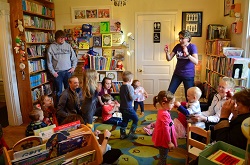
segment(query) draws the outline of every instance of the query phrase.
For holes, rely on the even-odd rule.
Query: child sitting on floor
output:
[[[33,136],[34,134],[33,130],[34,132],[34,130],[42,128],[47,126],[48,125],[44,123],[43,120],[44,117],[43,112],[41,109],[36,108],[32,110],[29,114],[29,118],[32,120],[28,126],[27,125],[26,132],[26,136]]]
[[[113,117],[113,114],[117,112],[119,112],[119,110],[120,104],[116,101],[112,101],[112,96],[108,94],[105,94],[101,96],[102,102],[105,104],[102,107],[102,119],[104,124],[112,124],[116,125],[121,126],[122,120],[120,117]]]
[[[42,109],[44,113],[44,117],[43,121],[49,126],[50,125],[56,124],[54,125],[58,126],[58,122],[56,116],[56,109],[54,108],[54,104],[52,98],[47,95],[42,95],[39,99],[40,104]]]

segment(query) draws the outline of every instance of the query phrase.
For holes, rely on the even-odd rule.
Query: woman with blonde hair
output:
[[[97,101],[98,101],[98,94],[100,91],[101,87],[98,83],[98,75],[96,71],[92,69],[88,69],[83,72],[83,85],[82,89],[83,93],[83,102],[82,106],[83,118],[86,125],[92,129],[93,127],[93,115],[95,114]]]

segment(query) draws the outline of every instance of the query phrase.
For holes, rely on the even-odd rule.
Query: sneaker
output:
[[[98,116],[93,116],[93,121],[94,123],[97,118],[98,120]]]
[[[143,127],[143,129],[150,137],[152,135],[153,131],[154,130],[146,127]]]
[[[130,134],[129,132],[129,137],[132,139],[137,139],[138,137],[136,134],[131,132]]]

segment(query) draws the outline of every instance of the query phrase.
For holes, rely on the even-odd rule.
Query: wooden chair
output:
[[[210,130],[207,131],[199,127],[191,125],[192,124],[188,123],[187,134],[188,134],[187,141],[187,154],[186,165],[187,165],[191,162],[189,162],[189,158],[193,159],[192,160],[196,159],[199,155],[199,154],[203,149],[204,151],[205,146],[210,143],[210,140],[211,134]],[[191,133],[194,133],[203,137],[207,139],[206,140],[205,143],[196,140],[191,138]]]

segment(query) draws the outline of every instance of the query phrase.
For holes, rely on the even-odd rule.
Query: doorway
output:
[[[168,62],[164,50],[165,45],[168,44],[170,50],[172,50],[175,45],[175,34],[176,18],[177,12],[166,12],[162,13],[156,13],[136,14],[136,24],[137,30],[135,34],[137,34],[136,38],[137,38],[135,47],[137,48],[136,52],[135,63],[135,70],[137,79],[139,79],[142,85],[148,93],[149,97],[143,102],[146,104],[152,104],[153,97],[158,94],[159,91],[163,90],[167,90],[170,83],[171,78],[174,71],[176,62],[175,58]],[[154,27],[155,23],[160,23],[157,27],[157,29]],[[156,38],[160,40],[156,41],[155,38],[155,33],[158,37]]]

